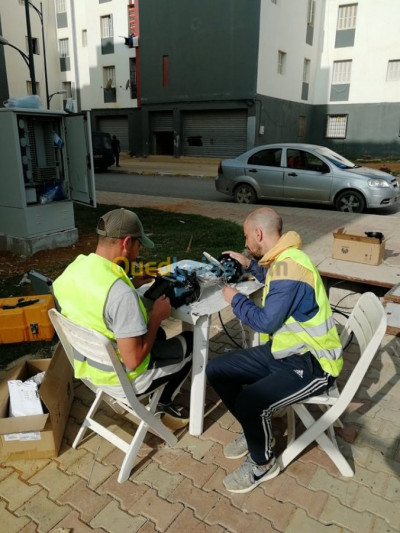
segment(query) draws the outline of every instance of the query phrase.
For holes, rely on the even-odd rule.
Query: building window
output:
[[[304,59],[303,72],[303,82],[308,83],[309,83],[310,79],[310,69],[311,61],[308,59]]]
[[[282,51],[278,51],[278,70],[277,68],[278,73],[283,75],[285,73],[286,67],[286,53]]]
[[[345,61],[335,61],[333,65],[333,69],[332,84],[346,84],[350,83],[352,62],[350,59]]]
[[[56,0],[55,4],[56,8],[56,12],[57,28],[64,28],[68,27],[68,20],[66,6],[66,0]]]
[[[85,29],[83,30],[82,31],[82,35],[81,33],[82,41],[82,47],[87,47],[87,30]]]
[[[105,87],[107,87],[111,88],[116,86],[115,77],[115,67],[113,66],[103,67],[103,82]]]
[[[62,88],[65,93],[63,97],[64,99],[73,98],[74,98],[73,92],[72,89],[72,83],[70,82],[62,82]]]
[[[104,101],[105,103],[116,102],[116,87],[115,70],[115,66],[108,66],[103,68],[103,83]]]
[[[107,38],[112,38],[113,36],[113,26],[112,15],[105,15],[107,16],[103,16],[100,18],[101,30],[101,37],[102,39]]]
[[[299,116],[298,119],[298,137],[300,138],[304,138],[306,134],[306,117],[304,116]]]
[[[32,84],[31,80],[27,80],[26,83],[27,94],[30,95],[32,95],[33,94],[32,89]],[[39,82],[36,82],[35,84],[36,90],[36,94],[39,95],[40,95],[40,86]]]
[[[56,13],[62,13],[66,12],[66,0],[56,0]]]
[[[315,0],[308,0],[307,13],[307,24],[311,26],[314,26],[315,12]]]
[[[136,58],[130,58],[129,60],[130,76],[129,82],[130,92],[130,98],[132,99],[136,99],[137,97],[137,73],[136,62]]]
[[[40,55],[39,41],[37,38],[33,38],[32,36],[32,46],[33,54]],[[29,52],[29,45],[28,38],[26,35],[26,50],[28,54]]]
[[[400,80],[400,60],[389,60],[388,63],[387,73],[386,77],[386,81],[396,81]]]
[[[310,69],[311,62],[310,60],[305,58],[304,60],[303,69],[303,75],[302,90],[301,99],[304,100],[308,100],[309,91]]]
[[[337,26],[337,30],[343,30],[354,29],[356,28],[357,12],[357,8],[358,4],[349,4],[347,5],[339,6],[338,15]]]
[[[168,55],[164,55],[163,58],[162,65],[163,87],[168,87],[169,83],[169,57]]]
[[[333,115],[327,115],[326,128],[325,138],[346,138],[348,115],[339,115],[335,114]]]
[[[114,52],[113,26],[113,20],[112,15],[108,15],[100,17],[101,41],[101,51],[102,55],[115,53]]]
[[[63,39],[59,39],[59,53],[60,57],[68,57],[69,55],[69,39],[67,38]]]
[[[67,38],[65,39],[59,39],[58,44],[59,48],[60,64],[60,69],[62,72],[71,70],[70,69],[69,44],[69,39]]]

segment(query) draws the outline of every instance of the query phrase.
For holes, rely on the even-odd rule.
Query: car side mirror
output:
[[[324,163],[321,170],[322,173],[329,173],[330,171],[330,170],[329,166],[325,163]]]

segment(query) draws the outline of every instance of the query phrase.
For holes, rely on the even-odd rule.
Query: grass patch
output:
[[[213,219],[199,215],[184,214],[145,208],[138,208],[134,210],[142,221],[145,231],[155,243],[155,249],[140,248],[140,259],[147,261],[164,261],[168,257],[175,257],[179,260],[186,259],[201,261],[203,257],[203,251],[207,251],[213,255],[219,255],[224,250],[243,246],[243,231],[240,225],[221,219]],[[119,206],[99,206],[96,210],[77,205],[75,209],[76,225],[81,236],[88,233],[92,234],[100,216]]]
[[[242,227],[232,222],[221,219],[214,219],[198,215],[192,215],[145,208],[133,209],[142,221],[145,231],[155,243],[155,248],[151,250],[141,247],[139,261],[148,262],[164,262],[169,258],[178,260],[187,259],[203,261],[203,251],[207,251],[212,255],[218,257],[222,251],[229,249],[242,249],[244,242]],[[79,241],[71,247],[39,252],[28,258],[22,258],[12,254],[6,254],[0,265],[1,269],[0,298],[29,295],[31,291],[30,286],[18,285],[24,273],[34,269],[53,279],[57,277],[75,257],[81,253],[87,254],[95,250],[97,239],[95,229],[99,218],[105,213],[121,206],[100,205],[95,209],[75,204],[75,223],[79,233]],[[50,357],[57,338],[50,342],[43,341],[9,344],[0,344],[0,369],[4,369],[10,362],[28,354],[33,354],[37,357]]]

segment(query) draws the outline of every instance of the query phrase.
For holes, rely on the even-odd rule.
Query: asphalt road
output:
[[[228,196],[218,193],[215,189],[214,180],[194,177],[157,176],[126,174],[108,173],[95,173],[96,189],[98,190],[116,192],[124,192],[133,194],[170,197],[211,201],[230,201]]]
[[[132,194],[191,199],[208,201],[233,202],[233,199],[216,191],[213,179],[198,177],[187,177],[148,175],[108,173],[95,173],[96,189],[100,191],[120,192]],[[273,206],[290,206],[334,211],[333,207],[325,205],[292,202],[276,201],[269,201],[261,202]],[[400,212],[400,204],[382,209],[373,209],[367,210],[367,213],[386,216],[393,215]]]

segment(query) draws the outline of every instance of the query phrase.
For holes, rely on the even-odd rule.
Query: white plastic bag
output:
[[[8,385],[10,397],[9,416],[13,417],[34,415],[39,414],[43,414],[43,410],[40,398],[39,397],[37,384],[33,382],[23,382],[20,380],[9,380]]]
[[[73,113],[74,111],[74,103],[72,98],[68,98],[66,101],[65,110],[66,111],[70,113]]]

